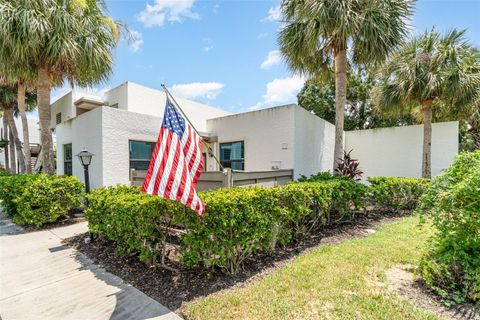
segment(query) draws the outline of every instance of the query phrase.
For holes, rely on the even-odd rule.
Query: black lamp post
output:
[[[89,193],[90,189],[89,174],[89,166],[91,163],[92,157],[95,155],[85,150],[87,149],[83,149],[81,152],[76,155],[79,159],[84,168],[85,187],[86,193]]]
[[[88,194],[90,190],[89,173],[89,166],[91,163],[92,157],[95,155],[89,152],[84,148],[81,152],[76,155],[79,159],[84,168],[85,190],[87,194]],[[85,243],[88,244],[93,241],[93,235],[90,231],[88,237],[84,239]],[[88,204],[86,201],[85,205],[88,206]]]

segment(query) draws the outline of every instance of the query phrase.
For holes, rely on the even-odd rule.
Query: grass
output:
[[[346,241],[340,244],[323,246],[298,258],[291,264],[282,268],[258,282],[249,286],[212,295],[187,305],[184,312],[187,319],[263,319],[398,319],[439,319],[428,311],[417,308],[407,301],[389,292],[386,287],[386,271],[398,264],[417,264],[422,252],[422,246],[433,231],[429,225],[419,226],[419,217],[409,217],[381,226],[378,231],[366,238]]]

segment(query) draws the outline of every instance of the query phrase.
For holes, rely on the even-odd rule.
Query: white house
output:
[[[83,180],[83,169],[74,155],[85,148],[95,154],[90,167],[91,187],[130,183],[130,169],[143,170],[147,169],[151,154],[159,132],[165,105],[165,92],[127,82],[106,92],[103,97],[91,96],[80,96],[70,92],[52,104],[52,126],[56,132],[57,164],[57,174],[73,174]],[[289,105],[237,114],[233,114],[217,108],[176,97],[177,102],[212,149],[211,155],[204,146],[205,171],[219,171],[215,158],[219,159],[224,167],[248,171],[259,171],[283,169],[293,169],[295,177],[331,170],[333,164],[334,126],[297,105]],[[416,177],[421,175],[422,126],[405,127],[345,132],[345,150],[353,149],[352,154],[359,160],[366,177],[380,175],[410,176]],[[448,167],[458,150],[458,122],[433,124],[432,169],[434,175]]]

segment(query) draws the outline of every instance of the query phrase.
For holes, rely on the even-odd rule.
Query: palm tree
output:
[[[11,138],[9,139],[10,151],[10,159],[9,163],[15,172],[15,166],[16,163],[15,158],[15,154],[19,165],[18,169],[20,173],[24,173],[26,169],[25,158],[23,153],[22,144],[20,140],[18,135],[18,131],[14,119],[14,109],[17,103],[15,90],[10,87],[1,86],[0,89],[0,106],[3,112],[3,116],[6,120]],[[12,145],[15,147],[16,153],[11,151],[13,151]]]
[[[29,135],[29,128],[28,124],[26,98],[28,86],[34,86],[35,80],[35,69],[29,65],[19,65],[11,61],[2,61],[1,58],[6,58],[1,56],[0,57],[0,73],[4,76],[0,78],[0,84],[15,86],[17,89],[17,108],[21,118],[22,123],[23,143],[23,153],[25,158],[26,168],[26,173],[31,173],[31,155]],[[28,112],[36,108],[36,105],[31,105],[30,103]]]
[[[479,54],[466,42],[464,37],[465,31],[451,30],[443,35],[436,31],[432,30],[410,40],[403,45],[387,59],[385,65],[381,68],[378,81],[373,90],[375,104],[382,110],[393,113],[412,112],[423,120],[422,178],[431,178],[431,144],[433,111],[437,112],[434,116],[438,119],[467,110],[479,95],[478,87],[480,86],[480,61]]]
[[[12,0],[0,2],[0,53],[0,62],[9,59],[16,61],[20,65],[32,65],[36,71],[36,80],[43,160],[43,168],[46,173],[53,174],[55,170],[53,162],[53,144],[51,126],[50,97],[52,85],[61,85],[64,80],[68,80],[72,85],[94,85],[106,80],[112,69],[113,60],[111,51],[117,45],[119,38],[119,25],[104,14],[104,1],[94,0]]]
[[[335,129],[334,172],[337,166],[339,159],[343,158],[343,144],[344,114],[346,105],[348,56],[353,64],[362,65],[376,64],[383,61],[389,52],[402,42],[408,29],[408,20],[412,12],[414,0],[399,0],[393,1],[373,0],[282,0],[282,12],[286,25],[281,30],[278,37],[279,46],[288,66],[292,71],[312,77],[318,77],[331,70],[333,65],[335,73]]]

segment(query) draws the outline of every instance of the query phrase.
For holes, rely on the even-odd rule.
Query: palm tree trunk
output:
[[[53,143],[51,127],[51,114],[50,105],[51,83],[51,78],[48,69],[44,67],[40,68],[38,73],[37,94],[37,100],[39,117],[42,152],[43,152],[43,172],[50,174],[55,174],[55,169],[53,161]]]
[[[423,136],[423,145],[422,168],[422,178],[431,178],[431,152],[432,130],[432,111],[431,102],[423,108],[423,125],[424,129]]]
[[[343,157],[343,140],[344,118],[344,112],[346,104],[347,78],[347,54],[345,46],[340,48],[335,48],[334,56],[335,62],[335,107],[336,111],[335,128],[334,162],[333,167],[334,173],[337,168],[339,162]]]
[[[18,133],[14,119],[13,108],[12,106],[6,107],[5,105],[4,110],[4,115],[7,119],[12,139],[10,143],[14,144],[16,152],[16,156],[18,163],[18,167],[19,173],[25,173],[25,161],[23,153],[22,144],[22,143],[19,138]]]
[[[9,126],[8,134],[9,132],[9,139],[8,137],[9,142],[8,146],[9,150],[9,159],[10,169],[10,173],[15,174],[17,173],[16,159],[15,152],[14,138]],[[5,118],[5,114],[4,112],[4,116]]]
[[[23,150],[25,157],[26,169],[26,173],[31,173],[31,155],[30,148],[29,133],[28,122],[26,112],[25,99],[26,91],[26,87],[24,83],[20,82],[17,88],[18,92],[17,93],[17,98],[18,108],[21,118],[22,122],[23,140]]]
[[[3,139],[7,141],[9,140],[8,129],[8,123],[6,117],[5,119],[5,115],[3,115]],[[10,171],[9,158],[9,145],[8,145],[4,147],[5,164],[5,168],[8,172],[12,172]]]

